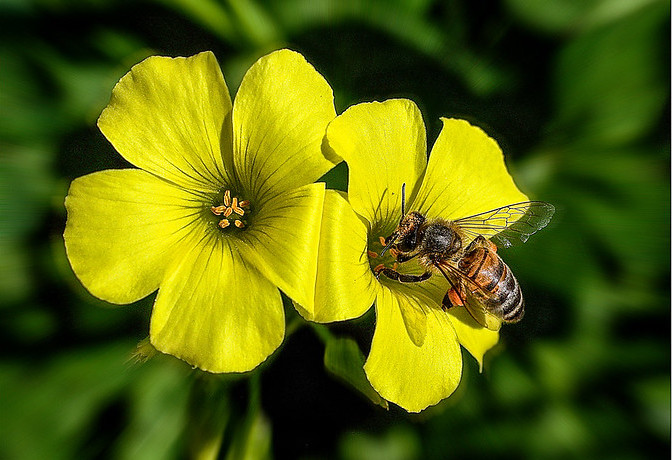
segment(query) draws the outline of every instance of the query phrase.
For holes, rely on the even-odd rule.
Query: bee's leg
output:
[[[381,264],[381,265],[375,267],[374,272],[377,279],[381,273],[390,279],[404,283],[411,283],[424,281],[431,277],[432,273],[429,271],[419,275],[403,274]]]
[[[463,306],[466,300],[463,296],[461,292],[460,286],[456,286],[450,278],[446,277],[449,282],[451,286],[449,290],[446,293],[442,301],[442,310],[446,311],[451,308],[457,306]]]
[[[419,252],[415,252],[417,253],[411,255],[407,254],[401,253],[398,254],[396,259],[398,263],[402,263],[412,259],[419,255],[421,253]]]

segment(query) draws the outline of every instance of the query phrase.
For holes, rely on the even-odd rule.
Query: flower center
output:
[[[220,205],[211,207],[212,213],[220,218],[218,225],[221,229],[225,229],[233,225],[234,226],[241,229],[248,225],[245,216],[249,216],[250,201],[246,200],[241,200],[236,196],[232,196],[231,191],[227,189],[223,192],[223,196]]]
[[[397,271],[398,265],[396,258],[399,252],[396,248],[392,247],[382,256],[380,256],[381,251],[386,245],[384,237],[379,236],[377,240],[374,240],[369,243],[369,248],[367,251],[370,266],[374,273],[381,268],[385,267],[391,268]]]

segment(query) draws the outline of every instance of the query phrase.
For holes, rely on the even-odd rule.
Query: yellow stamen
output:
[[[367,251],[369,257],[372,258],[376,258],[378,257],[378,253],[374,252],[370,250]]]
[[[215,215],[220,215],[224,213],[226,209],[226,207],[224,206],[216,206],[218,207],[213,206],[212,205],[211,210]]]
[[[244,210],[238,205],[238,201],[237,197],[234,197],[232,203],[231,208],[233,211],[234,212],[239,215],[242,216],[244,215]]]
[[[246,222],[238,218],[246,214],[246,211],[243,207],[249,207],[251,203],[247,200],[240,200],[238,196],[233,196],[232,190],[224,190],[222,197],[222,204],[215,206],[211,206],[212,213],[223,218],[218,222],[218,226],[223,229],[232,225],[232,224],[241,229],[246,227]]]
[[[386,242],[384,237],[380,236],[379,239],[380,244],[384,247],[386,246]]]

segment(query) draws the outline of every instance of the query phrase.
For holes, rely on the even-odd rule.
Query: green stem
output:
[[[218,458],[225,429],[230,418],[229,397],[230,382],[217,376],[201,375],[194,382],[191,393],[189,410],[191,422],[187,428],[190,434],[189,457],[197,460],[214,460]]]
[[[306,321],[301,317],[297,315],[296,317],[292,318],[289,322],[286,327],[286,334],[285,332],[286,338],[290,336],[299,329],[305,325],[306,325]]]
[[[311,325],[317,336],[319,337],[322,342],[326,344],[329,340],[333,338],[333,335],[326,326],[320,324],[312,323],[311,324]]]

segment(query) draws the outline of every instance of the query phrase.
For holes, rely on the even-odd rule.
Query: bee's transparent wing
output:
[[[501,327],[503,321],[499,316],[489,311],[481,301],[475,296],[473,292],[478,291],[481,296],[486,297],[491,297],[492,293],[487,292],[478,284],[457,268],[447,263],[439,265],[438,268],[451,285],[459,288],[464,296],[464,306],[472,317],[482,326],[489,330],[498,331]]]
[[[480,301],[476,299],[474,295],[467,291],[467,298],[464,304],[465,307],[470,314],[479,324],[487,329],[494,331],[500,330],[503,320],[498,316],[489,311],[485,307]]]
[[[512,204],[453,221],[472,239],[481,234],[499,245],[507,248],[518,242],[526,242],[530,236],[546,226],[550,221],[555,211],[554,205],[540,201],[530,201]]]

